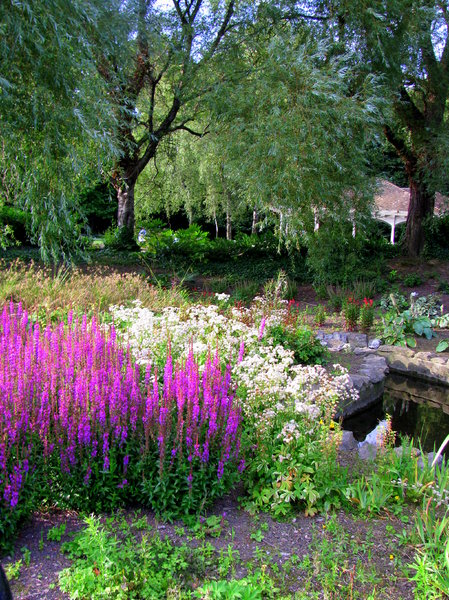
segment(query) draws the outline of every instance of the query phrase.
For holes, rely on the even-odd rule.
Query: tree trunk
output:
[[[228,240],[232,240],[232,231],[231,210],[231,206],[230,195],[229,191],[225,188],[226,198],[227,196],[226,209],[226,239]]]
[[[258,217],[257,209],[255,208],[253,211],[252,223],[251,230],[251,235],[255,235],[257,231],[257,227]]]
[[[229,207],[228,206],[226,213],[226,239],[228,240],[232,240],[232,227],[231,216],[229,211]]]
[[[134,214],[134,190],[135,182],[124,187],[120,187],[117,191],[118,207],[118,214],[117,219],[118,227],[120,228],[124,227],[134,234],[135,217]]]
[[[424,231],[423,224],[425,219],[433,214],[434,206],[434,196],[423,182],[411,177],[409,181],[410,189],[410,201],[407,219],[404,247],[408,256],[413,257],[417,257],[421,254],[424,247]]]

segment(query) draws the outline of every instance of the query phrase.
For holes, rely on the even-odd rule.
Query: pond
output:
[[[363,441],[368,433],[376,427],[379,421],[384,419],[387,413],[392,417],[392,428],[400,434],[404,434],[416,440],[420,440],[423,450],[429,452],[439,447],[449,432],[449,387],[431,384],[417,379],[396,374],[390,374],[386,377],[384,395],[376,404],[364,411],[343,420],[343,429],[353,432],[356,441]],[[449,458],[449,444],[444,452]]]

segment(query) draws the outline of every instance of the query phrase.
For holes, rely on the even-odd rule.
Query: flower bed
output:
[[[168,352],[162,378],[148,366],[145,373],[141,374],[130,353],[118,346],[114,326],[105,332],[94,320],[75,321],[69,314],[68,324],[43,328],[30,322],[28,314],[18,305],[11,304],[3,309],[0,322],[0,495],[2,517],[0,524],[2,544],[10,538],[19,520],[41,501],[77,508],[110,508],[127,500],[148,502],[154,509],[184,514],[199,507],[227,489],[241,464],[239,457],[241,418],[232,393],[230,369],[222,372],[218,355],[206,360],[200,377],[198,364],[191,351],[185,360],[174,364]]]

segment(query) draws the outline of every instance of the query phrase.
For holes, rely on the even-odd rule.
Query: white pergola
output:
[[[381,210],[377,210],[372,216],[377,220],[383,221],[388,224],[391,228],[390,240],[391,244],[395,245],[395,231],[396,225],[407,222],[407,211]]]

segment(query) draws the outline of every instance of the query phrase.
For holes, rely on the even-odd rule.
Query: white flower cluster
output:
[[[186,357],[191,347],[197,357],[205,356],[209,350],[213,353],[217,350],[223,359],[230,360],[233,365],[232,375],[237,386],[244,389],[245,402],[244,411],[254,417],[256,411],[260,415],[265,408],[275,409],[277,413],[283,407],[293,408],[298,415],[305,414],[313,419],[319,418],[321,413],[330,416],[339,400],[356,398],[357,394],[345,369],[334,365],[335,374],[331,375],[321,366],[295,366],[293,352],[281,346],[264,345],[259,339],[259,328],[263,317],[267,326],[282,322],[284,307],[267,314],[265,305],[262,300],[247,308],[234,308],[225,314],[215,305],[197,304],[182,308],[168,307],[157,313],[143,307],[137,300],[131,308],[111,306],[110,310],[118,329],[118,333],[130,347],[138,362],[144,365],[165,353],[170,342],[173,359]],[[244,347],[243,357],[239,362],[238,357]],[[224,299],[225,294],[220,294],[220,299]]]
[[[206,354],[210,348],[213,353],[217,348],[221,355],[233,359],[238,355],[240,345],[243,340],[246,348],[256,344],[258,333],[257,327],[249,327],[238,318],[239,312],[230,319],[221,313],[218,306],[214,305],[205,306],[200,304],[193,305],[187,308],[167,307],[158,314],[146,308],[142,307],[140,301],[135,301],[134,306],[130,308],[111,306],[110,310],[115,322],[140,364],[146,364],[151,361],[153,356],[165,349],[170,341],[173,358],[186,357],[191,346],[196,356]]]
[[[281,441],[286,444],[290,444],[294,440],[298,440],[301,436],[301,432],[298,425],[295,420],[291,420],[285,423],[280,433],[278,434],[277,439],[283,440]]]

